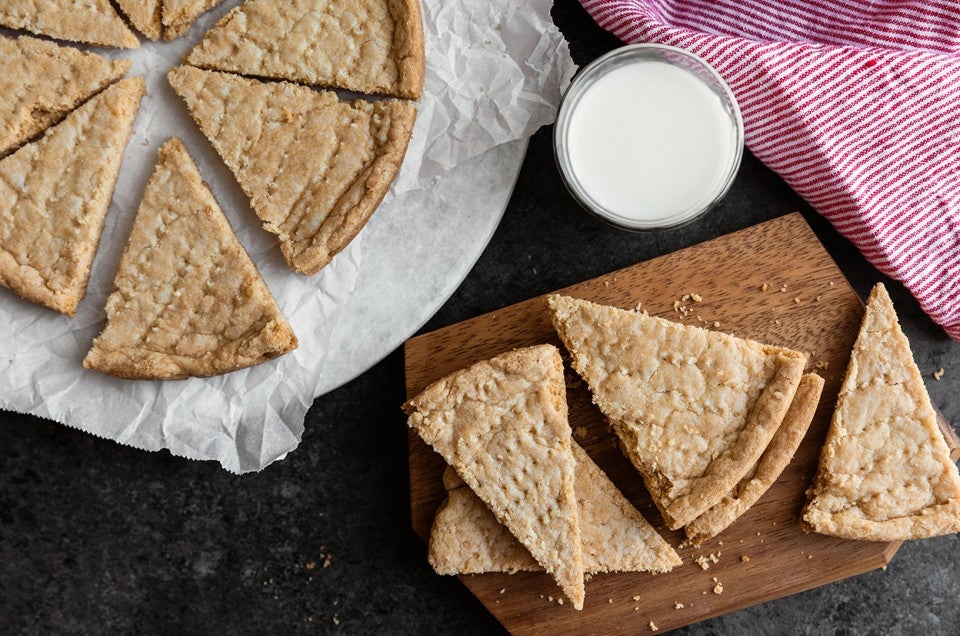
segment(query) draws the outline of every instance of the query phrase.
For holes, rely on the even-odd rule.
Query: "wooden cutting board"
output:
[[[662,632],[879,568],[889,562],[900,544],[848,541],[802,532],[797,522],[815,467],[864,308],[861,301],[799,213],[792,214],[561,290],[576,296],[629,309],[641,305],[653,314],[811,353],[811,365],[826,381],[820,405],[807,437],[780,479],[747,513],[719,536],[698,548],[678,549],[685,564],[666,574],[631,573],[598,575],[587,582],[585,608],[577,613],[568,601],[560,605],[561,592],[552,579],[543,573],[464,575],[460,579],[512,634],[651,633],[651,620]],[[542,299],[536,298],[406,341],[406,389],[411,398],[441,376],[513,348],[550,341],[563,349],[552,328]],[[569,418],[577,440],[672,546],[680,545],[683,533],[668,531],[650,499],[638,474],[620,452],[600,412],[592,405],[586,386],[567,367]],[[415,532],[427,542],[434,514],[443,499],[441,458],[411,431],[409,441],[412,522]],[[942,423],[956,457],[960,442],[950,426]],[[698,556],[718,559],[706,571],[694,561]],[[699,303],[683,296],[695,293],[703,299]],[[674,309],[675,300],[687,310]]]

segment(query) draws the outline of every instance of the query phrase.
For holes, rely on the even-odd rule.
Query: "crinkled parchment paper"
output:
[[[364,283],[362,252],[400,250],[405,246],[380,233],[372,238],[382,246],[364,245],[364,233],[319,274],[308,278],[293,273],[284,265],[274,238],[263,230],[234,179],[189,118],[186,108],[166,83],[165,74],[217,19],[240,2],[230,0],[203,17],[186,36],[168,44],[143,41],[140,50],[105,53],[134,60],[131,74],[146,74],[148,86],[125,157],[86,296],[73,320],[34,306],[0,288],[0,408],[46,417],[102,437],[147,450],[169,449],[172,454],[197,459],[213,459],[232,472],[258,471],[296,447],[303,431],[303,417],[320,387],[329,342],[346,303]],[[103,304],[111,289],[116,267],[159,145],[174,134],[182,138],[242,242],[261,271],[300,340],[299,349],[272,362],[215,378],[168,382],[125,381],[82,369],[81,361],[104,321]],[[458,181],[471,178],[469,171],[450,169],[510,141],[524,138],[553,120],[561,93],[575,70],[564,40],[551,21],[549,1],[519,2],[508,0],[422,0],[427,60],[424,94],[406,160],[390,195],[375,216],[404,213],[404,204],[435,201],[418,211],[419,218],[456,221],[457,211],[446,197],[398,195],[422,188],[458,192]],[[485,180],[513,183],[515,164],[504,174],[483,174]]]

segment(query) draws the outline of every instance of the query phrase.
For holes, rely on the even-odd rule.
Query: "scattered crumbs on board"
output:
[[[744,554],[745,555],[742,555],[740,559],[741,563],[748,563],[750,562],[750,558],[748,555]]]
[[[684,608],[685,607],[683,603],[679,602],[675,602],[674,606],[675,610],[679,610]]]
[[[945,372],[943,368],[940,368],[932,374],[934,379],[938,381],[943,377],[944,373]]]
[[[652,632],[656,632],[659,628],[652,619],[649,623],[649,626]]]
[[[770,287],[770,285],[768,283],[764,282],[761,287],[761,291],[766,292]]]

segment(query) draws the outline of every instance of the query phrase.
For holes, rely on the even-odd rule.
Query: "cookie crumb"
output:
[[[818,295],[816,298],[817,303],[818,302],[822,301],[823,296],[822,295]]]
[[[793,301],[794,301],[795,304],[800,304],[801,300],[800,297],[794,297]]]
[[[770,287],[768,283],[764,282],[761,287],[761,291],[765,292],[768,291],[769,287]]]
[[[563,605],[564,603],[564,602],[563,598],[559,598],[558,597],[557,602],[559,605]]]
[[[808,560],[813,559],[812,554],[808,554],[807,557]]]
[[[693,292],[690,296],[694,302],[699,303],[703,301],[702,297],[698,294]]]
[[[587,435],[588,431],[586,427],[583,426],[579,426],[574,429],[574,435],[579,438],[583,438]]]
[[[933,372],[933,378],[938,381],[941,379],[944,374],[944,369],[940,367],[937,371]]]
[[[708,570],[710,566],[708,559],[705,556],[701,555],[694,560],[700,566],[703,571]]]
[[[675,604],[674,606],[676,610],[679,610],[684,608],[684,604],[680,602],[675,602]]]
[[[612,598],[608,598],[608,603],[611,604],[613,603],[613,599]]]
[[[832,287],[836,284],[832,281],[829,281],[828,284],[831,288]]]
[[[649,626],[652,632],[656,632],[659,628],[658,627],[654,622],[655,621],[650,621]]]
[[[340,621],[337,615],[335,613],[332,618],[332,622],[336,625],[340,625]]]
[[[884,571],[888,570],[887,569],[887,565],[883,565],[882,567],[881,565],[881,570]]]
[[[740,557],[741,563],[746,563],[750,562],[750,557],[744,554]]]
[[[785,293],[786,292],[788,288],[786,284],[782,284],[779,290],[781,293]]]
[[[642,597],[640,595],[636,595],[632,597],[632,599],[633,601],[638,602],[640,601]]]
[[[305,564],[305,569],[309,571],[313,570],[316,566],[316,562],[309,562]]]
[[[815,366],[818,369],[824,369],[828,368],[829,364],[827,361],[821,360],[816,363]]]
[[[723,587],[722,583],[718,582],[717,583],[713,589],[713,593],[717,595],[721,595],[723,592]]]
[[[718,321],[714,321],[713,323],[713,327],[715,328],[719,328],[721,325],[722,324]]]
[[[501,595],[505,593],[506,589],[507,588],[502,588],[499,593],[501,594]]]
[[[609,287],[610,283],[610,281],[609,280],[605,280],[603,283],[605,287]]]

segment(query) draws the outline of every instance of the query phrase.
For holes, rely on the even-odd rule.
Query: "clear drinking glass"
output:
[[[562,97],[554,133],[554,152],[556,161],[566,187],[583,208],[603,221],[621,229],[632,231],[652,231],[674,228],[695,220],[716,205],[728,191],[735,177],[742,158],[744,133],[741,112],[732,91],[719,74],[703,59],[682,49],[661,44],[637,44],[624,46],[602,56],[579,71]],[[720,187],[708,201],[655,221],[628,218],[598,202],[579,182],[571,163],[568,140],[572,115],[580,99],[593,84],[611,70],[638,61],[652,61],[663,62],[686,70],[719,98],[728,126],[724,134],[729,134],[733,151],[729,157]]]

